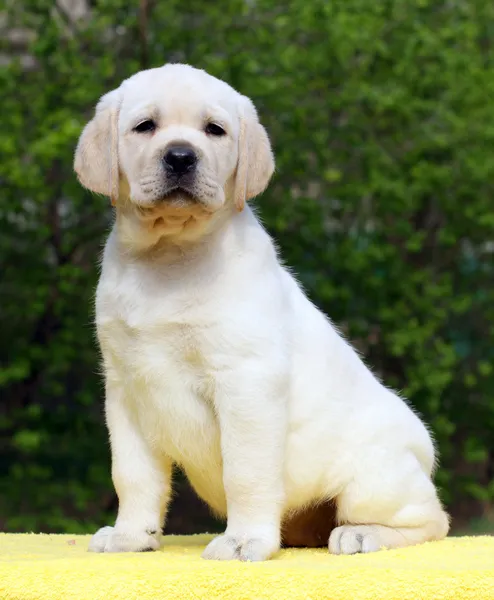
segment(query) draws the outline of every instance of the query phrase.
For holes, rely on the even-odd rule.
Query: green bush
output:
[[[76,20],[48,0],[9,3],[6,25],[32,32],[23,49],[4,35],[3,52],[14,59],[1,69],[2,109],[0,136],[0,298],[0,391],[0,527],[6,530],[91,531],[115,510],[102,410],[102,388],[92,322],[92,301],[101,246],[112,216],[108,202],[82,190],[72,172],[72,155],[79,133],[100,95],[137,70],[171,61],[189,62],[219,76],[253,98],[275,145],[278,169],[270,188],[258,202],[263,220],[278,241],[287,263],[295,268],[312,299],[331,316],[388,384],[401,390],[432,427],[443,459],[437,478],[449,508],[461,517],[464,505],[474,512],[486,511],[493,499],[494,396],[494,111],[491,106],[494,95],[494,5],[483,0],[447,2],[420,0],[311,0],[212,3],[105,0],[91,2],[90,13]]]

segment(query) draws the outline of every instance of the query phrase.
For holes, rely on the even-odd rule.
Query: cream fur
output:
[[[172,464],[182,466],[198,494],[219,514],[227,517],[227,530],[209,545],[203,556],[210,559],[266,560],[279,549],[282,516],[322,499],[335,498],[341,526],[330,535],[329,548],[332,553],[364,552],[440,539],[448,533],[448,522],[431,479],[435,461],[433,444],[426,428],[404,401],[378,381],[325,315],[309,301],[291,274],[280,263],[272,241],[245,201],[265,190],[275,166],[267,136],[250,101],[222,82],[187,65],[168,65],[136,74],[105,98],[81,136],[74,164],[81,182],[94,191],[117,196],[115,225],[107,241],[96,299],[96,321],[106,377],[106,413],[111,443],[113,480],[120,500],[116,526],[102,528],[91,540],[90,550],[111,552],[156,549],[170,496]],[[190,184],[196,203],[177,191],[161,202],[168,186],[161,162],[164,150],[177,140],[191,145],[200,157],[195,180]],[[149,135],[132,131],[138,120],[153,117],[157,129]],[[212,119],[224,127],[227,136],[213,138],[204,132],[204,123]],[[118,190],[113,191],[117,163]],[[114,114],[116,134],[111,135]]]

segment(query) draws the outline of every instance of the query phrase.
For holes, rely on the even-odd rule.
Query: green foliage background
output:
[[[5,35],[1,51],[13,59],[1,66],[0,184],[0,529],[15,531],[90,531],[110,519],[115,506],[109,474],[108,444],[102,416],[102,389],[92,321],[92,302],[100,250],[111,219],[109,203],[82,190],[71,171],[75,143],[99,96],[140,68],[181,61],[202,67],[252,97],[272,138],[277,156],[277,173],[269,189],[258,202],[264,222],[277,239],[287,263],[295,268],[310,295],[337,323],[389,385],[401,389],[433,429],[443,458],[438,477],[444,499],[457,518],[487,515],[494,497],[494,184],[494,4],[481,0],[450,2],[426,0],[321,0],[204,2],[103,0],[90,2],[87,15],[77,19],[52,0],[27,0],[5,4],[8,29],[22,28],[31,33],[22,50]],[[201,527],[192,511],[184,516],[192,529]]]

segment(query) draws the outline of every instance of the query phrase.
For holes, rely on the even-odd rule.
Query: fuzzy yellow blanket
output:
[[[210,600],[221,599],[244,600],[365,600],[494,600],[494,537],[473,537],[453,538],[406,549],[351,556],[330,556],[326,550],[283,550],[273,559],[265,563],[213,562],[202,560],[199,555],[211,536],[165,537],[162,550],[154,553],[128,554],[93,554],[87,552],[88,536],[17,534],[0,534],[0,600],[182,600]]]

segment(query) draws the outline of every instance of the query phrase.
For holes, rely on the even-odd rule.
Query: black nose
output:
[[[172,146],[167,151],[164,157],[164,162],[166,170],[169,172],[176,175],[182,175],[190,171],[194,168],[197,161],[197,156],[192,148],[185,146]]]

